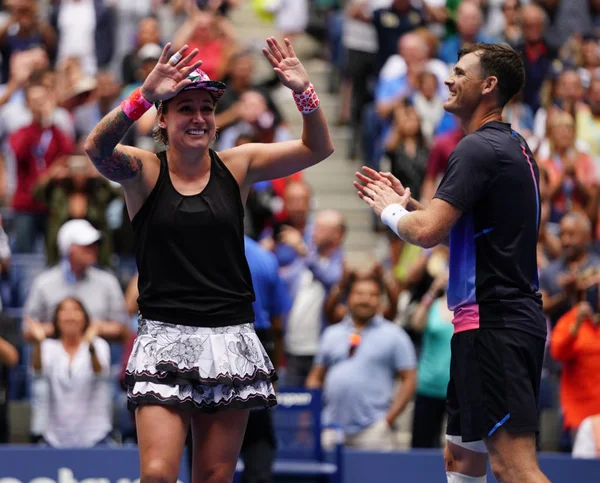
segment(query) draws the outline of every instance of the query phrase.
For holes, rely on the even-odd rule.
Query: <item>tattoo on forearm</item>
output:
[[[129,155],[115,148],[119,142],[126,133],[133,123],[123,112],[118,112],[115,116],[111,116],[104,120],[95,129],[91,135],[92,137],[93,150],[90,154],[90,158],[101,174],[109,179],[116,181],[124,180],[134,178],[142,169],[142,161],[137,157]]]
[[[135,156],[132,156],[116,149],[115,149],[110,157],[105,159],[99,164],[96,165],[101,173],[108,178],[114,181],[118,181],[130,179],[136,177],[142,170],[143,165],[141,159]]]

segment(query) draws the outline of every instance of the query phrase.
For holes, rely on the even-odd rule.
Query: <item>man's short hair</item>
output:
[[[580,212],[574,211],[570,211],[562,217],[561,221],[571,221],[583,228],[587,235],[592,235],[593,231],[593,226],[591,221],[588,216]]]
[[[469,53],[474,53],[479,56],[482,75],[486,77],[491,76],[495,76],[498,80],[498,86],[499,98],[502,107],[523,88],[525,81],[525,71],[523,61],[520,55],[510,46],[503,44],[494,44],[479,42],[470,45],[462,49],[458,53],[458,59]]]
[[[380,294],[383,294],[385,291],[385,286],[383,280],[371,273],[363,275],[360,275],[355,272],[350,275],[347,287],[347,293],[349,294],[352,290],[355,285],[362,282],[371,282],[375,284],[378,288]]]

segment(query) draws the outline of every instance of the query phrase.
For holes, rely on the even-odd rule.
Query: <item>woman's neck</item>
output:
[[[204,153],[186,150],[184,153],[170,146],[167,151],[169,170],[177,175],[180,179],[194,179],[209,171],[210,171],[211,163],[210,153],[208,147]]]
[[[76,351],[81,343],[82,339],[82,335],[78,335],[74,336],[61,336],[61,342],[66,351],[71,353]]]

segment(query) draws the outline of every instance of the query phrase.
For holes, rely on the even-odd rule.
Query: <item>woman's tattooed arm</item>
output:
[[[124,146],[118,146],[119,142],[134,122],[123,113],[121,107],[117,107],[102,119],[90,134],[85,143],[85,150],[93,163],[102,175],[112,181],[120,182],[132,179],[138,176],[142,169],[142,160],[133,154],[131,149]]]

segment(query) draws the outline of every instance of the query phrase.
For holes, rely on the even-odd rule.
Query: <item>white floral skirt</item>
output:
[[[184,326],[140,318],[137,337],[127,366],[125,380],[128,396],[128,407],[132,412],[141,404],[175,405],[182,408],[210,412],[231,408],[243,408],[256,409],[272,407],[277,403],[273,383],[277,378],[274,368],[251,323],[216,328]]]

